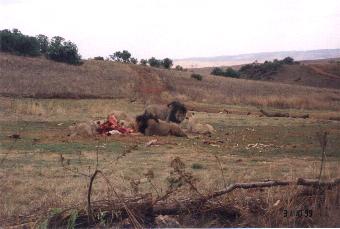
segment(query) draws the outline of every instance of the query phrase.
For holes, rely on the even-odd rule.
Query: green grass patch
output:
[[[204,169],[204,166],[202,164],[198,163],[193,163],[191,167],[193,169]]]

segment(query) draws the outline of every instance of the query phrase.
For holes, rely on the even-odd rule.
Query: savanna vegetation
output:
[[[287,76],[286,70],[297,72],[301,80],[294,79],[296,84],[305,80],[304,76],[318,71],[320,81],[327,77],[327,84],[337,82],[337,63],[312,65],[315,69],[298,64],[291,58],[251,64],[238,68],[216,68],[214,73],[221,77],[190,69],[186,72],[180,65],[172,69],[173,61],[168,58],[162,59],[152,58],[137,60],[128,50],[118,51],[110,55],[110,60],[100,56],[87,60],[81,60],[76,45],[59,37],[49,38],[43,35],[28,37],[14,30],[1,32],[0,81],[0,227],[51,228],[108,227],[130,228],[161,227],[339,227],[340,122],[340,91],[336,88],[321,88],[308,86],[243,79],[242,74],[256,77],[273,74]],[[112,112],[122,111],[132,117],[143,113],[145,105],[153,103],[166,104],[174,100],[181,101],[195,117],[197,123],[209,124],[215,131],[207,134],[188,133],[188,137],[160,136],[145,136],[140,133],[113,135],[70,135],[70,127],[75,123],[104,121]]]
[[[34,57],[42,55],[49,59],[60,62],[63,62],[76,65],[81,63],[81,56],[79,55],[77,45],[70,41],[67,41],[63,38],[59,36],[55,36],[50,41],[47,36],[40,34],[38,36],[34,37],[22,34],[18,29],[14,29],[11,31],[6,29],[0,31],[0,51],[5,52],[12,53],[18,55],[30,56]]]

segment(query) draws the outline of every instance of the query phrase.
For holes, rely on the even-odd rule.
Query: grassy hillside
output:
[[[269,76],[263,77],[262,80],[272,81],[277,82],[297,85],[317,87],[321,88],[325,88],[340,89],[340,63],[339,59],[326,59],[328,60],[323,60],[301,61],[301,64],[297,65],[283,65],[276,74],[273,74]],[[210,74],[214,67],[207,67],[205,68],[195,68],[191,70],[195,72],[201,74]],[[243,65],[236,65],[232,67],[237,70]],[[247,78],[247,76],[243,76],[243,78]]]
[[[74,66],[50,61],[43,58],[35,58],[21,57],[5,54],[0,54],[0,95],[5,96],[44,98],[125,98],[147,102],[165,102],[176,98],[186,102],[192,101],[197,102],[205,102],[217,104],[240,104],[260,106],[268,106],[280,108],[327,109],[340,110],[340,90],[335,90],[291,85],[269,82],[240,79],[232,79],[212,76],[205,74],[202,81],[198,81],[190,77],[191,72],[181,72],[173,70],[166,70],[134,65],[125,64],[108,61],[86,61],[82,66]]]

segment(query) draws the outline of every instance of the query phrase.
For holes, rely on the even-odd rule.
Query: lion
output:
[[[156,105],[158,104],[148,105],[145,109],[144,114],[153,116],[154,117],[161,120],[168,122],[181,123],[185,118],[187,111],[187,109],[184,104],[181,103],[177,101],[174,101],[166,105]]]
[[[68,136],[72,137],[77,136],[89,137],[93,136],[97,134],[97,129],[99,126],[98,122],[93,121],[89,121],[87,122],[75,123],[68,127],[69,132]]]
[[[171,135],[179,137],[187,137],[187,136],[176,123],[169,123],[165,121],[159,119],[152,115],[143,113],[145,114],[140,115],[136,117],[136,122],[137,130],[147,136],[157,135],[162,136],[166,136]]]
[[[198,122],[195,116],[195,113],[193,112],[189,112],[186,117],[185,119],[186,120],[181,123],[181,127],[187,129],[188,134],[189,133],[200,134],[211,134],[216,131],[214,129],[210,124],[202,124]]]

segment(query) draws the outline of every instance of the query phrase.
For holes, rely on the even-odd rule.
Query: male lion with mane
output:
[[[149,105],[145,108],[145,110],[144,114],[148,116],[153,117],[157,119],[163,120],[167,122],[181,123],[185,118],[186,117],[187,109],[184,104],[181,103],[177,101],[174,101],[166,105],[159,105],[155,104]]]
[[[166,136],[171,135],[179,137],[187,137],[187,136],[176,123],[169,123],[158,119],[154,116],[149,114],[143,114],[136,117],[136,124],[138,131],[142,133],[147,136],[157,135],[160,136]]]

